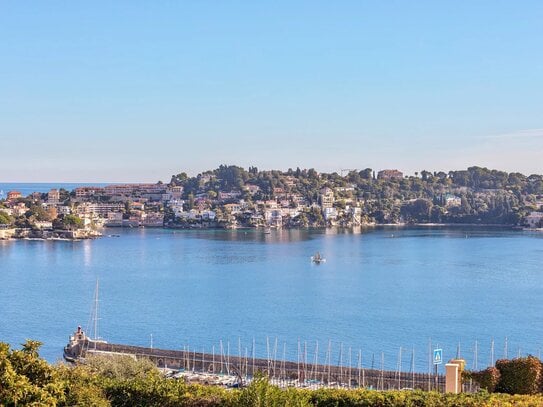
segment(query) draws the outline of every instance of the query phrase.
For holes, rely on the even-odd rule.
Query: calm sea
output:
[[[396,369],[401,346],[403,370],[409,370],[413,349],[417,371],[428,371],[428,347],[443,347],[444,359],[453,358],[459,352],[472,368],[475,342],[478,341],[478,367],[485,367],[491,361],[491,341],[494,340],[494,359],[503,357],[506,336],[508,340],[508,357],[529,353],[537,355],[543,344],[543,234],[497,229],[449,228],[382,228],[358,232],[286,230],[265,234],[260,231],[176,231],[157,229],[109,229],[105,233],[121,235],[90,241],[67,242],[19,241],[0,242],[0,339],[15,346],[29,337],[43,341],[43,354],[50,362],[59,359],[69,334],[79,325],[88,326],[96,278],[100,280],[99,335],[110,342],[149,346],[152,334],[155,347],[219,350],[219,340],[233,354],[251,352],[251,342],[255,339],[257,355],[266,356],[268,339],[272,356],[277,338],[279,358],[286,341],[287,357],[296,361],[298,344],[307,350],[307,359],[314,361],[317,340],[319,344],[318,360],[323,362],[330,339],[336,364],[343,346],[343,363],[348,365],[350,348],[352,365],[357,365],[357,352],[361,348],[364,366],[379,366],[382,351],[388,368]],[[318,266],[310,262],[310,256],[318,251],[328,260]]]

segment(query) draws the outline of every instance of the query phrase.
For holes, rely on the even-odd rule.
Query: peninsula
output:
[[[298,169],[262,171],[253,166],[248,169],[232,165],[221,165],[217,169],[204,172],[192,177],[183,172],[172,176],[168,183],[128,184],[109,185],[102,187],[80,187],[73,190],[53,189],[46,193],[33,193],[25,197],[16,191],[10,191],[0,202],[0,238],[87,238],[99,236],[101,227],[224,228],[228,229],[245,228],[350,227],[389,224],[399,225],[420,224],[471,224],[525,227],[537,229],[543,227],[543,176],[534,174],[529,176],[477,167],[447,173],[424,171],[407,176],[395,168],[376,171],[369,168],[361,170],[343,170],[339,173],[319,173],[313,169]]]

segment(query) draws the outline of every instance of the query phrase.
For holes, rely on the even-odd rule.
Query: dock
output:
[[[159,368],[189,379],[192,377],[205,384],[214,384],[212,377],[232,377],[231,381],[242,385],[250,382],[258,373],[267,376],[271,382],[282,387],[305,387],[316,388],[325,387],[377,389],[381,390],[414,389],[443,391],[445,384],[445,377],[441,375],[408,371],[363,368],[360,363],[353,367],[349,361],[347,366],[343,363],[331,363],[330,358],[324,363],[314,363],[308,362],[306,353],[297,361],[274,357],[263,358],[252,355],[238,356],[227,354],[222,346],[215,352],[210,353],[200,352],[192,349],[172,350],[121,344],[114,344],[88,338],[80,328],[71,336],[68,344],[64,349],[64,358],[71,363],[84,362],[85,358],[93,354],[110,355],[125,355],[138,359],[149,359]]]

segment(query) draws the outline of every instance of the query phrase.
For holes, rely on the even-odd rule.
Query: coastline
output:
[[[317,226],[273,228],[273,230],[325,230],[340,229],[345,230],[364,229],[394,228],[399,229],[422,228],[457,228],[504,229],[539,233],[543,232],[543,228],[528,228],[516,225],[494,224],[464,223],[415,223],[381,224],[369,223],[364,225],[350,226],[335,225],[329,226]],[[35,241],[75,241],[95,239],[110,235],[109,234],[96,231],[82,230],[71,231],[65,230],[50,230],[36,231],[24,229],[0,229],[0,241],[20,240]],[[228,228],[216,226],[199,226],[193,225],[189,227],[183,226],[142,226],[127,229],[156,229],[179,230],[214,230],[247,231],[251,230],[258,231],[263,231],[268,228],[260,227],[241,226],[233,228]],[[124,229],[127,227],[119,226],[104,226],[101,230]]]

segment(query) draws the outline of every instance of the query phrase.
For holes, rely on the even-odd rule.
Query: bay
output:
[[[266,357],[268,336],[272,353],[277,337],[279,359],[286,342],[286,358],[296,361],[299,341],[301,349],[307,348],[307,361],[314,361],[316,340],[319,344],[318,360],[323,363],[329,340],[333,351],[332,363],[339,363],[341,347],[343,364],[348,365],[350,347],[352,366],[357,365],[357,352],[361,348],[364,367],[379,367],[382,352],[386,367],[395,370],[401,346],[403,370],[409,370],[414,349],[416,371],[427,371],[429,347],[442,347],[445,361],[459,352],[473,368],[474,346],[478,340],[478,368],[484,367],[491,362],[490,345],[495,340],[494,359],[503,357],[506,336],[508,340],[508,357],[529,353],[537,355],[543,343],[543,276],[541,262],[543,251],[543,234],[495,228],[383,228],[362,230],[278,230],[268,234],[258,231],[134,229],[107,229],[105,233],[121,236],[74,242],[0,241],[0,339],[15,346],[29,337],[43,342],[42,354],[50,361],[59,360],[70,333],[79,325],[88,327],[96,278],[100,283],[100,336],[110,342],[149,346],[152,334],[155,347],[176,349],[219,350],[221,339],[226,353],[229,344],[231,354],[250,352],[254,337],[257,355]],[[323,265],[312,264],[309,257],[318,251],[328,260]]]

